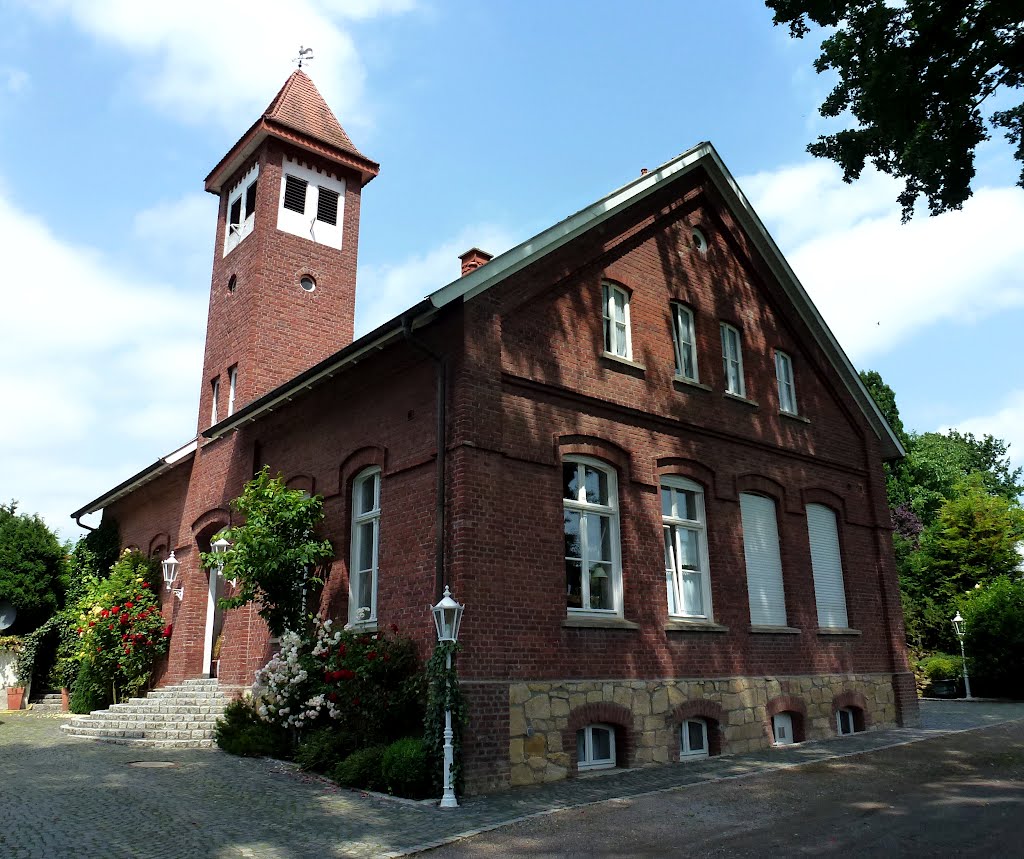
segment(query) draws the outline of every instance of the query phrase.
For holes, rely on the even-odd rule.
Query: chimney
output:
[[[493,255],[474,247],[459,256],[461,263],[461,276],[465,276],[490,261],[493,257]]]

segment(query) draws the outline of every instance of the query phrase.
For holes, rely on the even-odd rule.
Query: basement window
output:
[[[577,732],[577,766],[580,771],[615,768],[616,764],[615,741],[615,730],[611,725],[596,724],[587,726]]]
[[[680,725],[680,760],[700,759],[709,757],[708,729],[706,720],[701,719],[687,719]]]

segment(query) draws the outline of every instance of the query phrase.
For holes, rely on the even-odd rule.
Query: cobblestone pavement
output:
[[[345,790],[276,761],[235,758],[213,750],[183,750],[122,747],[65,737],[58,729],[61,719],[27,713],[0,713],[0,855],[8,859],[51,859],[68,856],[108,857],[301,859],[308,857],[402,855],[527,817],[599,801],[673,789],[689,784],[756,774],[1024,717],[1024,704],[923,701],[922,728],[882,730],[748,755],[722,757],[681,765],[626,771],[470,799],[457,811]]]

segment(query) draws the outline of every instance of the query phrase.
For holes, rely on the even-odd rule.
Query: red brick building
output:
[[[251,609],[220,614],[214,598],[228,586],[200,566],[199,553],[231,519],[228,503],[262,464],[326,500],[323,531],[337,549],[322,608],[365,629],[394,622],[428,648],[433,637],[428,607],[446,582],[465,607],[460,670],[472,712],[465,743],[467,786],[475,790],[563,778],[587,767],[647,765],[917,720],[914,681],[908,670],[881,464],[903,452],[845,355],[710,143],[702,143],[496,258],[475,249],[463,256],[463,275],[360,339],[352,341],[360,194],[379,168],[356,149],[308,78],[299,70],[205,181],[220,202],[197,438],[78,511],[117,518],[123,542],[163,558],[172,549],[181,563],[182,600],[164,593],[164,613],[175,626],[163,684],[214,673],[227,685],[245,685],[270,654],[266,629]]]

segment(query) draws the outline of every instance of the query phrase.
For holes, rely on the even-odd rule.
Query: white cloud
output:
[[[514,241],[502,227],[487,224],[464,228],[458,236],[427,252],[397,263],[360,268],[358,278],[356,332],[357,336],[372,330],[422,299],[431,292],[459,278],[461,264],[458,256],[472,247],[479,247],[496,256],[511,247]]]
[[[364,81],[364,66],[346,25],[351,21],[404,12],[414,7],[414,0],[291,0],[287,5],[271,0],[250,0],[246,2],[209,2],[205,0],[180,0],[174,3],[146,3],[131,0],[23,0],[28,8],[48,17],[66,17],[91,37],[137,57],[140,62],[130,79],[148,101],[184,122],[215,122],[232,131],[246,127],[267,104],[291,68],[300,45],[312,45],[316,56],[309,70],[326,100],[336,111],[343,124],[365,122],[361,105]]]
[[[967,418],[956,423],[954,427],[962,432],[970,432],[979,437],[988,434],[1010,443],[1009,454],[1015,467],[1024,467],[1024,389],[1017,389],[1006,395],[998,409],[991,414]],[[946,431],[949,427],[944,427],[939,431]]]
[[[28,73],[22,69],[11,67],[0,67],[0,88],[8,93],[16,95],[26,90],[29,84],[30,80]]]
[[[39,512],[49,524],[71,537],[76,531],[67,514],[191,437],[195,431],[207,292],[205,284],[190,293],[133,273],[123,264],[64,241],[40,221],[0,196],[0,232],[6,239],[0,261],[0,282],[3,286],[4,312],[0,317],[0,400],[6,407],[0,427],[0,497],[19,499],[25,511]],[[174,247],[178,238],[169,228],[160,240]]]
[[[822,161],[743,178],[740,182],[830,327],[856,364],[886,351],[921,329],[944,320],[975,321],[1010,308],[1024,308],[1024,196],[1017,188],[979,188],[961,210],[933,218],[920,214],[908,224],[901,224],[894,181],[870,169],[853,186],[842,183],[838,168]]]

